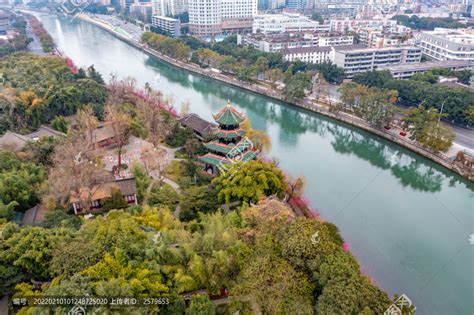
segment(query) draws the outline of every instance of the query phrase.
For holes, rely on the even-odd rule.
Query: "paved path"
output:
[[[37,36],[33,34],[32,29],[29,23],[29,21],[26,28],[26,30],[27,36],[33,39],[33,41],[28,44],[28,51],[29,51],[37,55],[46,55],[43,50],[40,42],[38,37]]]

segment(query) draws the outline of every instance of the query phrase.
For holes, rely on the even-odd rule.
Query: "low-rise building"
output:
[[[12,14],[9,13],[5,11],[0,11],[0,31],[5,31],[11,28],[11,24]]]
[[[216,129],[217,129],[217,125],[206,120],[202,118],[198,115],[194,113],[190,113],[179,120],[182,126],[192,129],[195,134],[198,138],[202,140],[213,134]]]
[[[329,25],[326,24],[320,25],[319,22],[311,20],[311,19],[303,15],[295,13],[283,13],[279,14],[263,14],[254,16],[252,32],[255,33],[262,33],[266,34],[273,33],[282,33],[292,31],[302,32],[305,31],[329,31]]]
[[[365,28],[358,31],[359,39],[360,43],[366,45],[367,47],[378,48],[399,46],[403,44],[407,40],[410,35],[411,31],[409,28],[408,31],[390,32],[384,30],[380,28],[376,29],[369,28]]]
[[[114,189],[120,190],[121,194],[128,205],[137,205],[137,191],[135,178],[127,178],[105,183],[89,188],[82,188],[79,196],[76,192],[71,192],[69,201],[73,209],[75,214],[84,214],[88,212],[101,211],[104,205],[104,201],[111,197]],[[90,200],[90,205],[84,206],[84,200]]]
[[[421,32],[419,46],[421,49],[423,54],[435,60],[462,60],[474,62],[474,30],[470,29],[459,29],[455,30],[451,29],[435,28],[434,31]]]
[[[391,73],[394,78],[401,79],[407,79],[418,73],[424,73],[429,71],[433,69],[449,69],[453,71],[472,70],[474,66],[467,61],[457,60],[450,60],[448,61],[440,61],[428,62],[413,64],[404,64],[389,66],[383,66],[378,68],[379,71],[387,70]]]
[[[29,225],[36,225],[41,224],[44,220],[44,216],[47,211],[46,207],[42,204],[38,204],[24,212],[23,216],[21,220],[21,224],[22,226]]]
[[[143,3],[141,2],[131,3],[129,10],[130,8],[130,15],[135,18],[144,22],[147,23],[151,22],[152,18],[153,5],[151,2],[147,2]]]
[[[255,49],[266,52],[279,52],[287,49],[317,47],[325,47],[347,45],[353,44],[353,36],[332,32],[306,32],[298,33],[286,32],[281,34],[257,34],[239,35],[237,39],[238,44],[241,44],[254,47]]]
[[[363,48],[353,45],[351,46],[346,46],[335,49],[334,62],[337,66],[344,69],[346,77],[350,78],[358,73],[377,70],[383,66],[420,63],[421,59],[421,51],[419,48],[411,46],[399,47],[390,47],[377,49],[375,48]]]
[[[177,37],[181,36],[181,27],[180,20],[164,16],[154,15],[153,14],[152,21],[152,26],[153,26],[159,29],[168,33],[173,37]]]
[[[329,47],[305,47],[301,48],[287,49],[282,51],[283,57],[285,60],[290,62],[298,60],[309,63],[318,64],[326,62],[332,62],[334,59],[334,54],[335,50],[333,47]]]
[[[348,19],[331,19],[329,23],[330,29],[331,31],[342,32],[351,31],[356,31],[363,28],[382,28],[388,31],[392,32],[396,32],[397,28],[397,21],[388,19],[383,19],[379,20],[371,19],[366,20],[354,19],[346,18]]]
[[[44,137],[52,137],[56,138],[61,137],[66,135],[50,127],[45,125],[41,125],[37,130],[31,133],[24,135],[11,131],[6,131],[0,138],[0,149],[5,150],[13,151],[14,152],[21,151],[29,141],[36,141]]]

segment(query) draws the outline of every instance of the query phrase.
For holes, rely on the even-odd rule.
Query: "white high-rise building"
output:
[[[233,32],[250,31],[252,26],[253,17],[257,14],[257,0],[189,0],[188,7],[190,32],[198,36],[204,37],[218,35],[227,32]]]
[[[254,17],[257,13],[257,1],[249,0],[222,0],[222,15],[223,19],[245,18]]]
[[[222,0],[189,0],[188,4],[189,10],[189,28],[190,32],[198,36],[208,36],[217,35],[222,33]]]
[[[153,11],[153,15],[168,16],[174,16],[182,13],[187,11],[188,9],[188,1],[186,0],[152,0]]]

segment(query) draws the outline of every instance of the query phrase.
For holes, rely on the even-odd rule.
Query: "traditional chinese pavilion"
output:
[[[231,164],[241,161],[247,161],[255,159],[257,154],[251,141],[245,137],[245,130],[240,126],[245,119],[244,115],[231,106],[230,100],[225,107],[213,117],[216,122],[219,126],[214,133],[214,140],[203,144],[209,152],[198,158],[205,163],[205,171],[211,174],[217,174],[218,170],[228,167]]]

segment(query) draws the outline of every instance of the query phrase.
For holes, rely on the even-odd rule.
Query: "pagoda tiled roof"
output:
[[[232,156],[253,148],[253,145],[247,138],[243,138],[239,143],[235,144],[227,144],[221,143],[216,140],[206,143],[204,145],[207,149],[212,151],[217,152],[224,154],[228,154]]]
[[[233,139],[244,136],[246,132],[242,129],[240,128],[236,128],[238,129],[230,130],[219,129],[214,135],[219,138],[224,139]]]
[[[212,153],[207,153],[204,155],[199,157],[200,160],[208,164],[215,165],[230,164],[231,162],[229,158],[225,157]]]
[[[235,125],[239,125],[245,120],[245,116],[241,113],[236,110],[230,103],[230,101],[228,101],[225,107],[220,111],[217,114],[213,115],[214,120],[221,125],[230,126]]]
[[[254,160],[257,156],[257,152],[256,152],[252,150],[248,150],[243,153],[244,154],[237,156],[240,158],[233,159],[228,157],[224,157],[213,153],[207,153],[204,155],[199,157],[200,160],[208,164],[219,166],[218,165],[228,164],[241,161],[246,162],[252,160]]]

